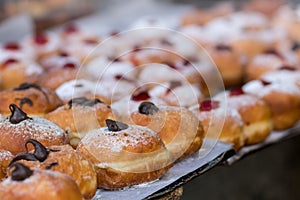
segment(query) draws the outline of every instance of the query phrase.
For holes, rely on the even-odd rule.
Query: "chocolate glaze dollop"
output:
[[[69,108],[73,108],[72,107],[73,104],[77,104],[83,106],[87,106],[91,107],[98,103],[104,103],[104,102],[97,98],[93,99],[88,99],[84,97],[77,97],[79,98],[74,98],[69,101],[68,104]]]
[[[31,169],[24,165],[20,163],[13,163],[10,167],[10,168],[14,168],[11,173],[11,179],[15,181],[22,181],[30,177],[33,173],[33,171]]]
[[[106,119],[106,124],[107,126],[109,131],[117,132],[118,131],[124,130],[128,128],[128,125],[121,122],[112,120],[110,119]]]
[[[11,114],[9,118],[10,123],[15,124],[17,124],[23,121],[29,119],[33,119],[29,117],[28,117],[26,113],[20,108],[15,104],[11,104],[10,103],[9,108],[11,112]]]
[[[139,106],[138,110],[139,112],[139,113],[147,115],[152,115],[159,110],[159,108],[155,106],[155,104],[151,102],[142,102]]]

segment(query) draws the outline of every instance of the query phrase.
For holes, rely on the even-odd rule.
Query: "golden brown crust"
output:
[[[283,130],[292,127],[300,118],[300,100],[299,96],[291,94],[273,91],[262,98],[270,107],[272,111],[273,117],[273,121],[274,129],[277,130]]]
[[[47,113],[55,109],[59,106],[62,105],[62,102],[57,95],[52,91],[44,88],[43,87],[41,92],[40,90],[33,88],[28,88],[30,89],[20,90],[15,90],[11,89],[2,91],[0,93],[0,113],[4,115],[8,115],[10,113],[9,106],[9,105],[13,103],[20,106],[24,112],[25,112],[30,115],[33,115],[42,116]],[[22,99],[25,99],[23,98],[27,98],[33,103],[25,103],[22,105],[20,105]]]
[[[7,168],[10,162],[13,158],[13,156],[10,151],[2,150],[0,148],[0,183],[2,179],[6,177],[7,173]]]
[[[243,67],[240,60],[240,56],[236,51],[232,49],[226,50],[222,50],[214,49],[210,54],[214,62],[218,68],[220,72],[223,79],[224,85],[228,87],[229,86],[234,86],[239,85],[242,83],[243,77]]]
[[[0,122],[0,149],[8,150],[13,154],[21,153],[26,151],[24,144],[29,139],[33,139],[37,140],[46,146],[59,145],[68,144],[69,140],[65,132],[60,128],[56,125],[49,121],[42,118],[36,117],[32,117],[32,119],[28,119],[21,122],[17,124],[10,123],[8,118]]]
[[[42,162],[36,161],[18,161],[31,168],[35,168],[43,170],[47,170],[52,164],[51,170],[61,172],[66,174],[73,178],[79,187],[82,194],[85,198],[90,199],[94,196],[97,188],[97,178],[96,173],[94,167],[91,162],[82,155],[75,152],[75,151],[72,147],[68,145],[62,146],[51,146],[50,148],[51,150],[46,160]],[[56,163],[58,165],[54,164],[52,163]]]
[[[46,115],[45,118],[52,122],[56,124],[68,133],[71,145],[76,148],[79,142],[89,130],[95,129],[106,126],[105,121],[107,119],[116,119],[110,107],[103,103],[98,103],[93,106],[83,106],[75,104],[72,105],[72,108],[67,104],[58,108],[51,112]]]
[[[77,69],[70,69],[58,68],[60,69],[55,69],[43,74],[39,77],[38,83],[42,86],[51,90],[55,90],[56,89],[65,82],[76,79],[77,78],[82,78],[82,77],[78,75],[78,73]]]
[[[169,156],[162,142],[156,133],[147,128],[133,125],[129,125],[127,129],[115,132],[108,131],[106,127],[89,132],[78,145],[77,150],[79,153],[83,154],[91,160],[94,164],[97,172],[98,182],[98,186],[107,189],[116,189],[158,179],[163,174],[168,170],[172,163],[169,163]]]
[[[228,102],[229,106],[233,107],[238,110],[244,123],[244,127],[245,143],[249,145],[261,142],[271,133],[273,127],[272,122],[272,113],[270,108],[265,102],[254,96],[249,94],[240,94],[242,95],[232,96],[228,95]]]
[[[259,41],[258,39],[250,38],[239,38],[241,39],[237,39],[231,42],[231,46],[232,46],[234,50],[245,55],[249,58],[250,58],[265,51],[268,47],[263,41]]]
[[[26,82],[35,83],[38,79],[38,74],[26,75],[26,66],[20,65],[19,63],[13,66],[0,66],[1,75],[1,83],[2,89],[9,89],[17,86],[22,83]]]
[[[42,199],[47,200],[54,200],[52,199],[61,200],[71,199],[74,200],[83,200],[82,196],[78,187],[72,178],[65,174],[57,172],[38,170],[34,170],[34,173],[28,178],[22,181],[13,181],[10,177],[4,181],[0,183],[0,195],[2,199],[8,200],[23,199],[38,200]]]
[[[131,114],[131,119],[136,125],[146,126],[155,131],[156,131],[166,146],[166,148],[170,151],[172,159],[176,160],[181,159],[199,150],[202,144],[203,134],[203,129],[201,124],[196,117],[192,112],[184,108],[176,107],[160,107],[160,110],[152,115],[146,115],[135,112]]]

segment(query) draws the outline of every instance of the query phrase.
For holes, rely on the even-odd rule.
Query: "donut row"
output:
[[[299,36],[293,26],[297,24],[297,10],[265,1],[274,10],[262,9],[260,1],[249,4],[246,10],[237,11],[229,4],[222,4],[207,10],[191,11],[179,18],[175,31],[171,31],[169,25],[158,19],[146,19],[139,20],[131,26],[132,30],[125,32],[112,31],[101,37],[75,24],[69,24],[56,33],[48,32],[29,36],[20,41],[1,44],[0,51],[0,180],[0,196],[6,199],[16,199],[28,197],[30,199],[91,199],[98,188],[112,190],[119,189],[159,179],[177,162],[198,152],[202,145],[204,137],[217,139],[231,143],[237,151],[245,145],[256,144],[265,140],[273,130],[278,131],[293,127],[300,120],[300,105]],[[210,61],[201,46],[205,47],[210,56]],[[290,13],[286,17],[280,13]]]

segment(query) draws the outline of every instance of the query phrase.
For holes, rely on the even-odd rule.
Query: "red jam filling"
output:
[[[139,101],[148,100],[150,97],[147,91],[143,91],[136,94],[134,94],[131,96],[131,100],[135,101]]]
[[[43,45],[47,43],[48,41],[48,37],[44,34],[39,34],[35,35],[34,39],[35,43],[39,45]]]
[[[230,91],[229,95],[232,96],[236,96],[244,94],[244,91],[240,88],[236,89],[234,89]]]
[[[19,44],[14,42],[8,42],[10,43],[6,43],[4,46],[4,49],[8,50],[15,51],[19,50],[20,48]]]
[[[205,101],[203,101],[200,105],[200,111],[211,111],[211,110],[219,108],[219,101],[207,100]]]
[[[11,59],[8,59],[2,63],[4,66],[5,66],[12,64],[20,62],[19,61],[13,58],[9,58]]]
[[[264,87],[265,86],[272,84],[271,83],[271,82],[263,80],[260,80]]]
[[[68,24],[70,25],[66,26],[64,30],[66,34],[67,33],[70,34],[78,32],[78,27],[74,24]]]
[[[75,69],[76,67],[77,66],[73,63],[65,63],[63,66],[64,69]]]

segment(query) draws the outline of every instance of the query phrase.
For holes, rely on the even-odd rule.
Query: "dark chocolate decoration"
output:
[[[9,167],[14,163],[20,160],[33,161],[38,161],[38,160],[35,156],[34,154],[27,152],[23,153],[20,153],[15,156],[11,161],[8,166]]]
[[[22,111],[22,109],[18,107],[18,106],[14,104],[10,104],[9,107],[9,108],[11,112],[11,114],[9,118],[10,123],[15,124],[17,124],[23,121],[29,119],[33,119],[29,117],[28,117],[26,113]]]
[[[296,68],[291,66],[285,65],[281,67],[280,66],[279,70],[285,70],[292,71],[296,71]]]
[[[12,168],[14,167],[13,171],[11,173],[11,179],[15,181],[22,181],[30,177],[33,173],[33,171],[31,169],[24,165],[20,163],[14,163],[9,167]]]
[[[139,112],[139,113],[147,115],[152,115],[159,110],[159,108],[155,106],[155,104],[151,102],[142,102],[139,106],[138,110]]]
[[[57,166],[60,164],[58,162],[54,162],[50,164],[45,167],[46,170],[51,170],[52,167]]]
[[[30,83],[23,83],[21,84],[17,87],[12,90],[17,91],[26,90],[32,88],[37,90],[43,93],[43,95],[47,98],[45,99],[49,102],[48,96],[44,90],[38,85]]]
[[[215,46],[215,49],[219,51],[232,51],[232,48],[230,46],[223,44],[219,44]]]
[[[47,159],[48,156],[50,152],[46,147],[36,140],[32,139],[30,139],[26,141],[25,146],[28,153],[28,146],[27,148],[28,143],[32,144],[33,145],[35,150],[34,151],[33,155],[38,159],[38,161],[42,162]]]
[[[31,108],[33,105],[33,101],[30,99],[25,97],[23,98],[17,98],[14,100],[19,101],[20,101],[19,106],[21,108],[21,110],[24,104],[28,104]]]
[[[284,60],[284,57],[281,55],[283,54],[281,54],[277,51],[274,49],[271,49],[267,50],[263,53],[266,54],[273,55],[277,57],[282,60]]]
[[[300,49],[300,43],[296,42],[292,45],[291,49],[292,51],[296,51]]]
[[[77,104],[83,106],[87,106],[91,107],[98,103],[104,103],[104,102],[97,98],[93,99],[90,100],[84,97],[78,97],[80,98],[75,98],[71,99],[68,103],[69,108],[73,108],[72,107],[73,104]]]
[[[110,119],[106,119],[106,124],[110,132],[111,131],[115,132],[119,131],[124,130],[128,128],[128,125],[121,122],[112,120]]]

